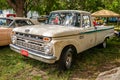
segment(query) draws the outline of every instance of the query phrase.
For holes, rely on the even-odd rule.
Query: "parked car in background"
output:
[[[16,14],[7,14],[6,17],[16,17]]]
[[[26,26],[34,25],[32,21],[30,19],[18,17],[13,17],[9,18],[11,17],[8,18],[4,17],[0,17],[0,46],[4,46],[10,44],[11,41],[10,36],[13,28],[17,27]]]

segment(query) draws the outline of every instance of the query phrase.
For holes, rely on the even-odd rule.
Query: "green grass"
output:
[[[101,72],[112,69],[113,68],[120,66],[120,39],[118,38],[115,38],[108,40],[108,45],[106,49],[101,48],[97,47],[95,47],[83,52],[77,56],[76,61],[76,62],[72,68],[73,69],[60,73],[56,67],[58,65],[54,64],[51,64],[53,65],[48,64],[32,59],[24,57],[17,53],[11,50],[10,50],[9,46],[1,47],[0,48],[0,80],[74,80],[72,79],[76,80],[81,79],[94,80],[100,72]]]

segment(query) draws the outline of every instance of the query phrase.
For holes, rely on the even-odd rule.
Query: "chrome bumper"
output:
[[[19,52],[17,53],[21,53],[21,49],[23,49],[27,50],[29,54],[28,57],[41,61],[47,63],[55,63],[56,59],[56,57],[52,56],[44,55],[40,53],[35,52],[31,50],[26,49],[15,45],[14,44],[10,44],[10,48],[14,51]]]

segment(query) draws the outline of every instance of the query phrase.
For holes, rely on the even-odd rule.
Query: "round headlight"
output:
[[[16,36],[12,36],[12,43],[15,44],[17,40],[17,37]]]
[[[53,54],[52,51],[52,44],[48,44],[44,46],[45,55],[46,54],[52,55]]]

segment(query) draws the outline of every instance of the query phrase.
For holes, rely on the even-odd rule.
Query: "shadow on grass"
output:
[[[0,52],[3,48],[4,49],[8,47],[10,46],[8,45],[6,46],[0,46]]]

